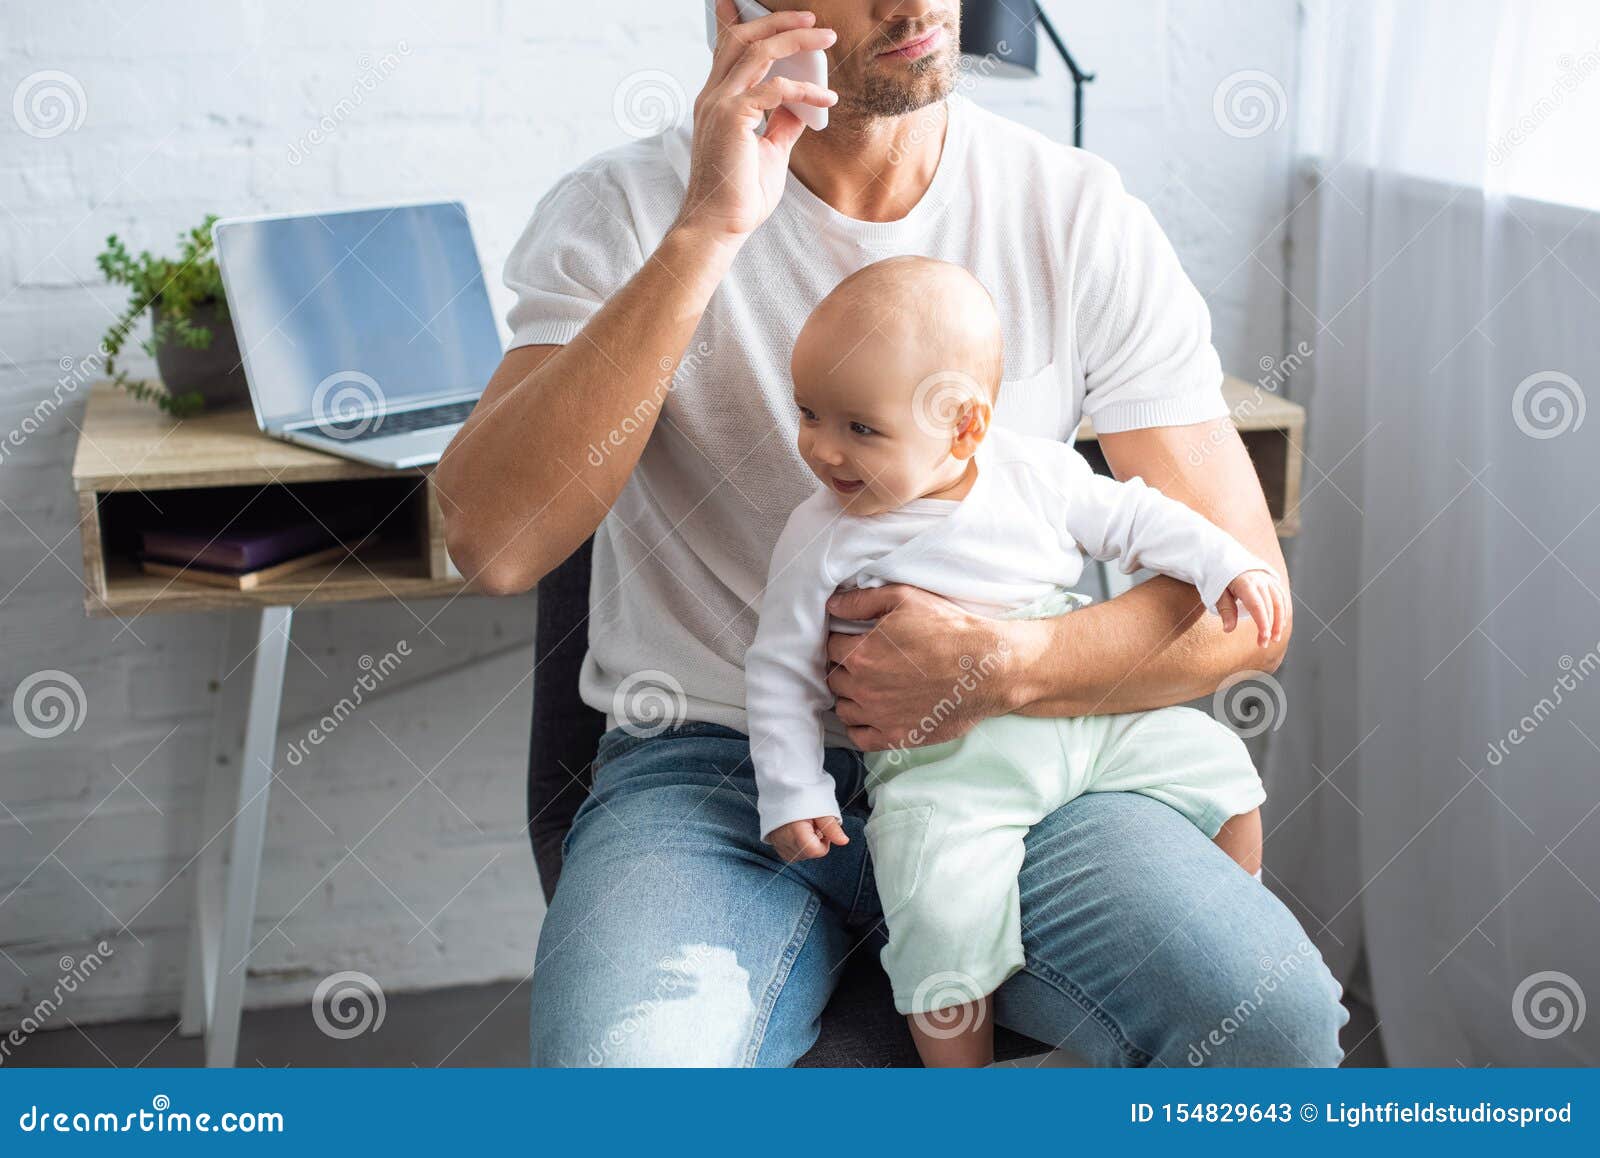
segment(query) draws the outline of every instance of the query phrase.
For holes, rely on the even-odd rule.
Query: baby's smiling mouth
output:
[[[831,486],[841,494],[854,494],[864,486],[863,480],[846,480],[835,477],[829,480]]]

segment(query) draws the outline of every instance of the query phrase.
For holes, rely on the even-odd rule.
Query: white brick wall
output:
[[[58,377],[57,360],[89,354],[123,298],[100,283],[93,259],[110,231],[137,248],[163,249],[203,216],[438,196],[467,200],[500,312],[499,264],[539,194],[561,171],[625,136],[612,120],[612,93],[633,70],[665,68],[696,93],[706,64],[696,0],[622,0],[609,6],[508,0],[310,3],[59,0],[0,11],[0,97],[40,70],[65,71],[82,86],[87,107],[78,129],[40,140],[0,112],[0,435],[16,428]],[[249,1003],[302,1002],[327,972],[360,967],[391,990],[525,975],[541,911],[522,827],[531,603],[472,600],[300,612],[284,709],[284,739],[298,736],[353,684],[360,659],[408,638],[414,653],[368,705],[300,766],[287,768],[271,809]],[[117,952],[63,1012],[77,1021],[172,1013],[180,990],[190,884],[174,878],[191,854],[220,630],[216,617],[167,616],[121,625],[82,617],[69,463],[82,403],[76,398],[0,462],[0,804],[0,1027],[12,1025],[59,977],[58,960],[107,939]],[[1289,128],[1244,140],[1219,131],[1212,109],[1218,83],[1241,70],[1262,70],[1293,94],[1296,9],[1291,0],[1131,0],[1111,6],[1058,3],[1058,23],[1081,62],[1102,75],[1090,89],[1088,145],[1119,164],[1131,189],[1149,200],[1211,305],[1225,366],[1244,374],[1283,343],[1285,256],[1273,227],[1288,211]],[[48,742],[28,738],[8,711],[16,684],[45,667],[71,671],[88,693],[83,727]],[[1070,102],[1064,71],[1047,58],[1040,81],[982,83],[975,98],[1067,140]],[[364,67],[403,47],[396,69],[296,165],[289,150],[351,90]],[[374,729],[382,729],[439,786],[416,789],[420,775]]]

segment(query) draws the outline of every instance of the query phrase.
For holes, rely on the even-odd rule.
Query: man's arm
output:
[[[786,11],[738,24],[732,0],[717,0],[719,32],[708,79],[695,101],[689,177],[679,218],[636,274],[600,304],[575,338],[561,346],[521,346],[507,352],[484,395],[435,468],[449,553],[465,577],[487,593],[513,593],[528,590],[583,542],[610,510],[648,443],[680,360],[714,292],[744,241],[772,213],[783,191],[791,149],[805,127],[783,102],[830,107],[837,96],[825,87],[768,75],[774,60],[832,44],[833,30],[816,28],[813,12]],[[754,132],[766,116],[766,134]]]
[[[598,310],[575,339],[563,346],[521,346],[507,352],[475,410],[450,444],[436,469],[449,553],[464,576],[485,592],[500,594],[525,591],[581,545],[605,516],[634,468],[656,422],[676,366],[734,253],[731,246],[715,238],[680,229],[670,232],[636,275]]]
[[[1279,640],[1261,649],[1250,632],[1223,633],[1219,617],[1206,615],[1195,587],[1167,576],[1156,576],[1114,599],[1048,620],[998,620],[977,616],[938,596],[903,584],[835,594],[828,610],[845,618],[877,618],[875,629],[861,637],[834,633],[829,639],[830,685],[839,698],[836,710],[854,742],[866,750],[950,740],[989,716],[1010,713],[1058,717],[1131,712],[1178,704],[1210,693],[1229,675],[1247,669],[1275,670],[1289,641],[1292,610]],[[1137,476],[1213,521],[1285,577],[1287,571],[1257,475],[1229,419],[1101,435],[1100,444],[1117,477]],[[954,703],[930,734],[922,722],[933,706]]]

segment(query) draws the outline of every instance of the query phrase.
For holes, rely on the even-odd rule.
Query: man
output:
[[[609,713],[593,786],[566,842],[563,876],[541,933],[532,991],[534,1064],[789,1065],[810,1046],[843,962],[882,922],[863,837],[862,750],[901,743],[982,654],[1010,656],[920,743],[953,738],[993,714],[1077,715],[1150,709],[1207,694],[1233,672],[1280,662],[1205,618],[1193,587],[1158,577],[1113,600],[1054,620],[993,622],[915,588],[889,587],[834,597],[836,615],[878,621],[871,633],[830,638],[837,721],[830,721],[828,758],[850,842],[824,858],[784,865],[760,839],[743,715],[743,668],[772,548],[789,512],[815,485],[795,446],[788,354],[809,310],[849,272],[887,255],[913,252],[962,264],[989,288],[1005,324],[1005,365],[997,422],[1066,439],[1088,413],[1117,475],[1137,475],[1206,515],[1283,573],[1282,557],[1253,469],[1227,418],[1207,310],[1150,214],[1105,162],[986,112],[958,93],[958,0],[817,0],[738,25],[731,0],[716,0],[721,32],[691,125],[601,154],[555,183],[507,262],[514,345],[439,467],[452,558],[486,592],[523,592],[594,534],[589,646],[580,683],[584,701]],[[1100,1064],[1338,1064],[1339,988],[1284,906],[1168,806],[1139,795],[1110,793],[1080,798],[1032,830],[1020,882],[1027,967],[994,995],[997,1022]],[[830,90],[765,76],[772,61],[808,49],[827,53]],[[828,129],[807,131],[783,101],[829,108]]]

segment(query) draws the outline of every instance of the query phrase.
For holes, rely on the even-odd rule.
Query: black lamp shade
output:
[[[964,0],[961,6],[961,53],[968,56],[989,59],[983,67],[986,75],[1007,78],[1029,78],[1037,75],[1037,20],[1034,3],[1029,0]]]

